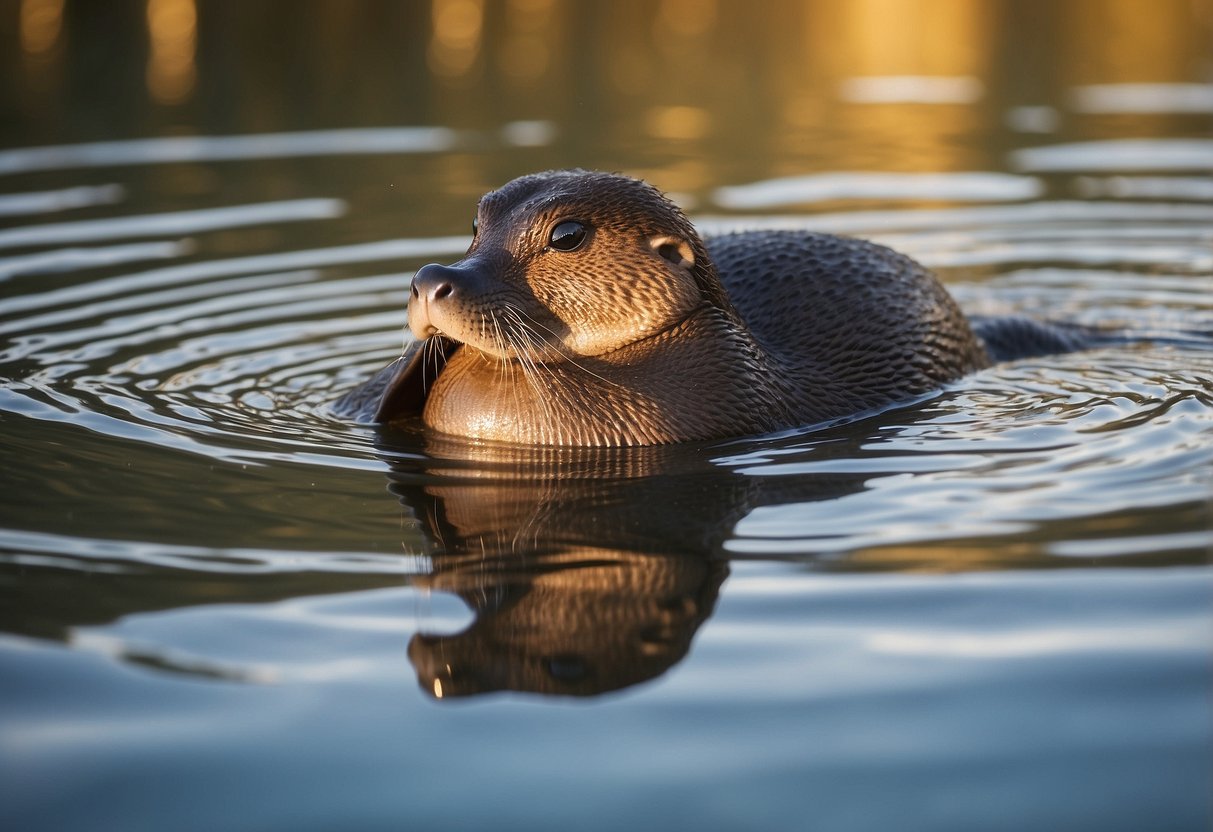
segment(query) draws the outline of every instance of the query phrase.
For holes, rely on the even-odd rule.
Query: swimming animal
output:
[[[981,338],[937,279],[917,262],[888,248],[865,241],[806,231],[764,230],[701,238],[683,212],[657,189],[635,178],[583,170],[560,170],[520,177],[481,198],[467,255],[451,266],[427,264],[412,279],[408,325],[417,340],[401,358],[336,403],[337,413],[368,421],[389,422],[419,416],[433,430],[470,438],[549,446],[653,445],[759,434],[843,417],[919,396],[984,366],[1028,340],[1036,353],[1066,348],[1066,336],[1017,319],[987,323]]]

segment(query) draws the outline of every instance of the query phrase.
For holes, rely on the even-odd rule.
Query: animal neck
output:
[[[712,306],[704,306],[678,325],[606,355],[542,364],[499,360],[470,349],[459,349],[440,375],[424,411],[424,421],[436,430],[472,438],[528,444],[589,446],[657,444],[716,438],[743,431],[756,433],[782,426],[788,421],[781,398],[765,379],[769,372],[763,356],[743,328],[735,325],[727,314]],[[750,358],[739,362],[739,352]]]
[[[715,309],[742,332],[747,332],[743,320],[724,287],[714,263],[707,254],[706,249],[700,242],[696,248],[697,261],[693,269],[693,275],[698,288],[706,303]]]

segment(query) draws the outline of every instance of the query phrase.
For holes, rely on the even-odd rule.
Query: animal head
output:
[[[575,170],[546,172],[522,177],[481,198],[474,224],[474,238],[466,255],[452,266],[428,265],[414,279],[409,307],[410,327],[418,339],[438,334],[500,359],[517,358],[539,362],[606,354],[675,326],[704,304],[727,305],[700,238],[682,212],[660,192],[642,181],[614,174]]]

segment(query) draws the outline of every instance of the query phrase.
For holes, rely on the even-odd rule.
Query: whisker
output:
[[[546,344],[522,319],[518,309],[505,304],[502,311],[517,326],[511,334],[518,361],[518,365],[525,381],[532,390],[535,404],[539,407],[542,417],[537,427],[542,441],[551,441],[553,428],[558,422],[553,417],[553,407],[550,394],[552,387],[543,383],[541,376],[544,371],[553,376],[555,372],[541,362],[535,360],[534,353],[539,352]]]
[[[584,366],[574,358],[571,350],[564,346],[557,333],[521,310],[510,308],[520,315],[524,315],[531,324],[544,330],[553,336],[555,342],[550,342],[545,339],[540,338],[547,346],[551,346],[566,361],[583,372],[619,389],[625,389],[625,386],[606,378]],[[520,325],[527,327],[525,323],[520,320]]]

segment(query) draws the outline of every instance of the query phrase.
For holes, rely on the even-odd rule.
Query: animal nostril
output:
[[[455,296],[458,292],[461,281],[466,279],[466,270],[434,264],[430,264],[421,268],[414,276],[411,289],[411,303],[438,303]]]

